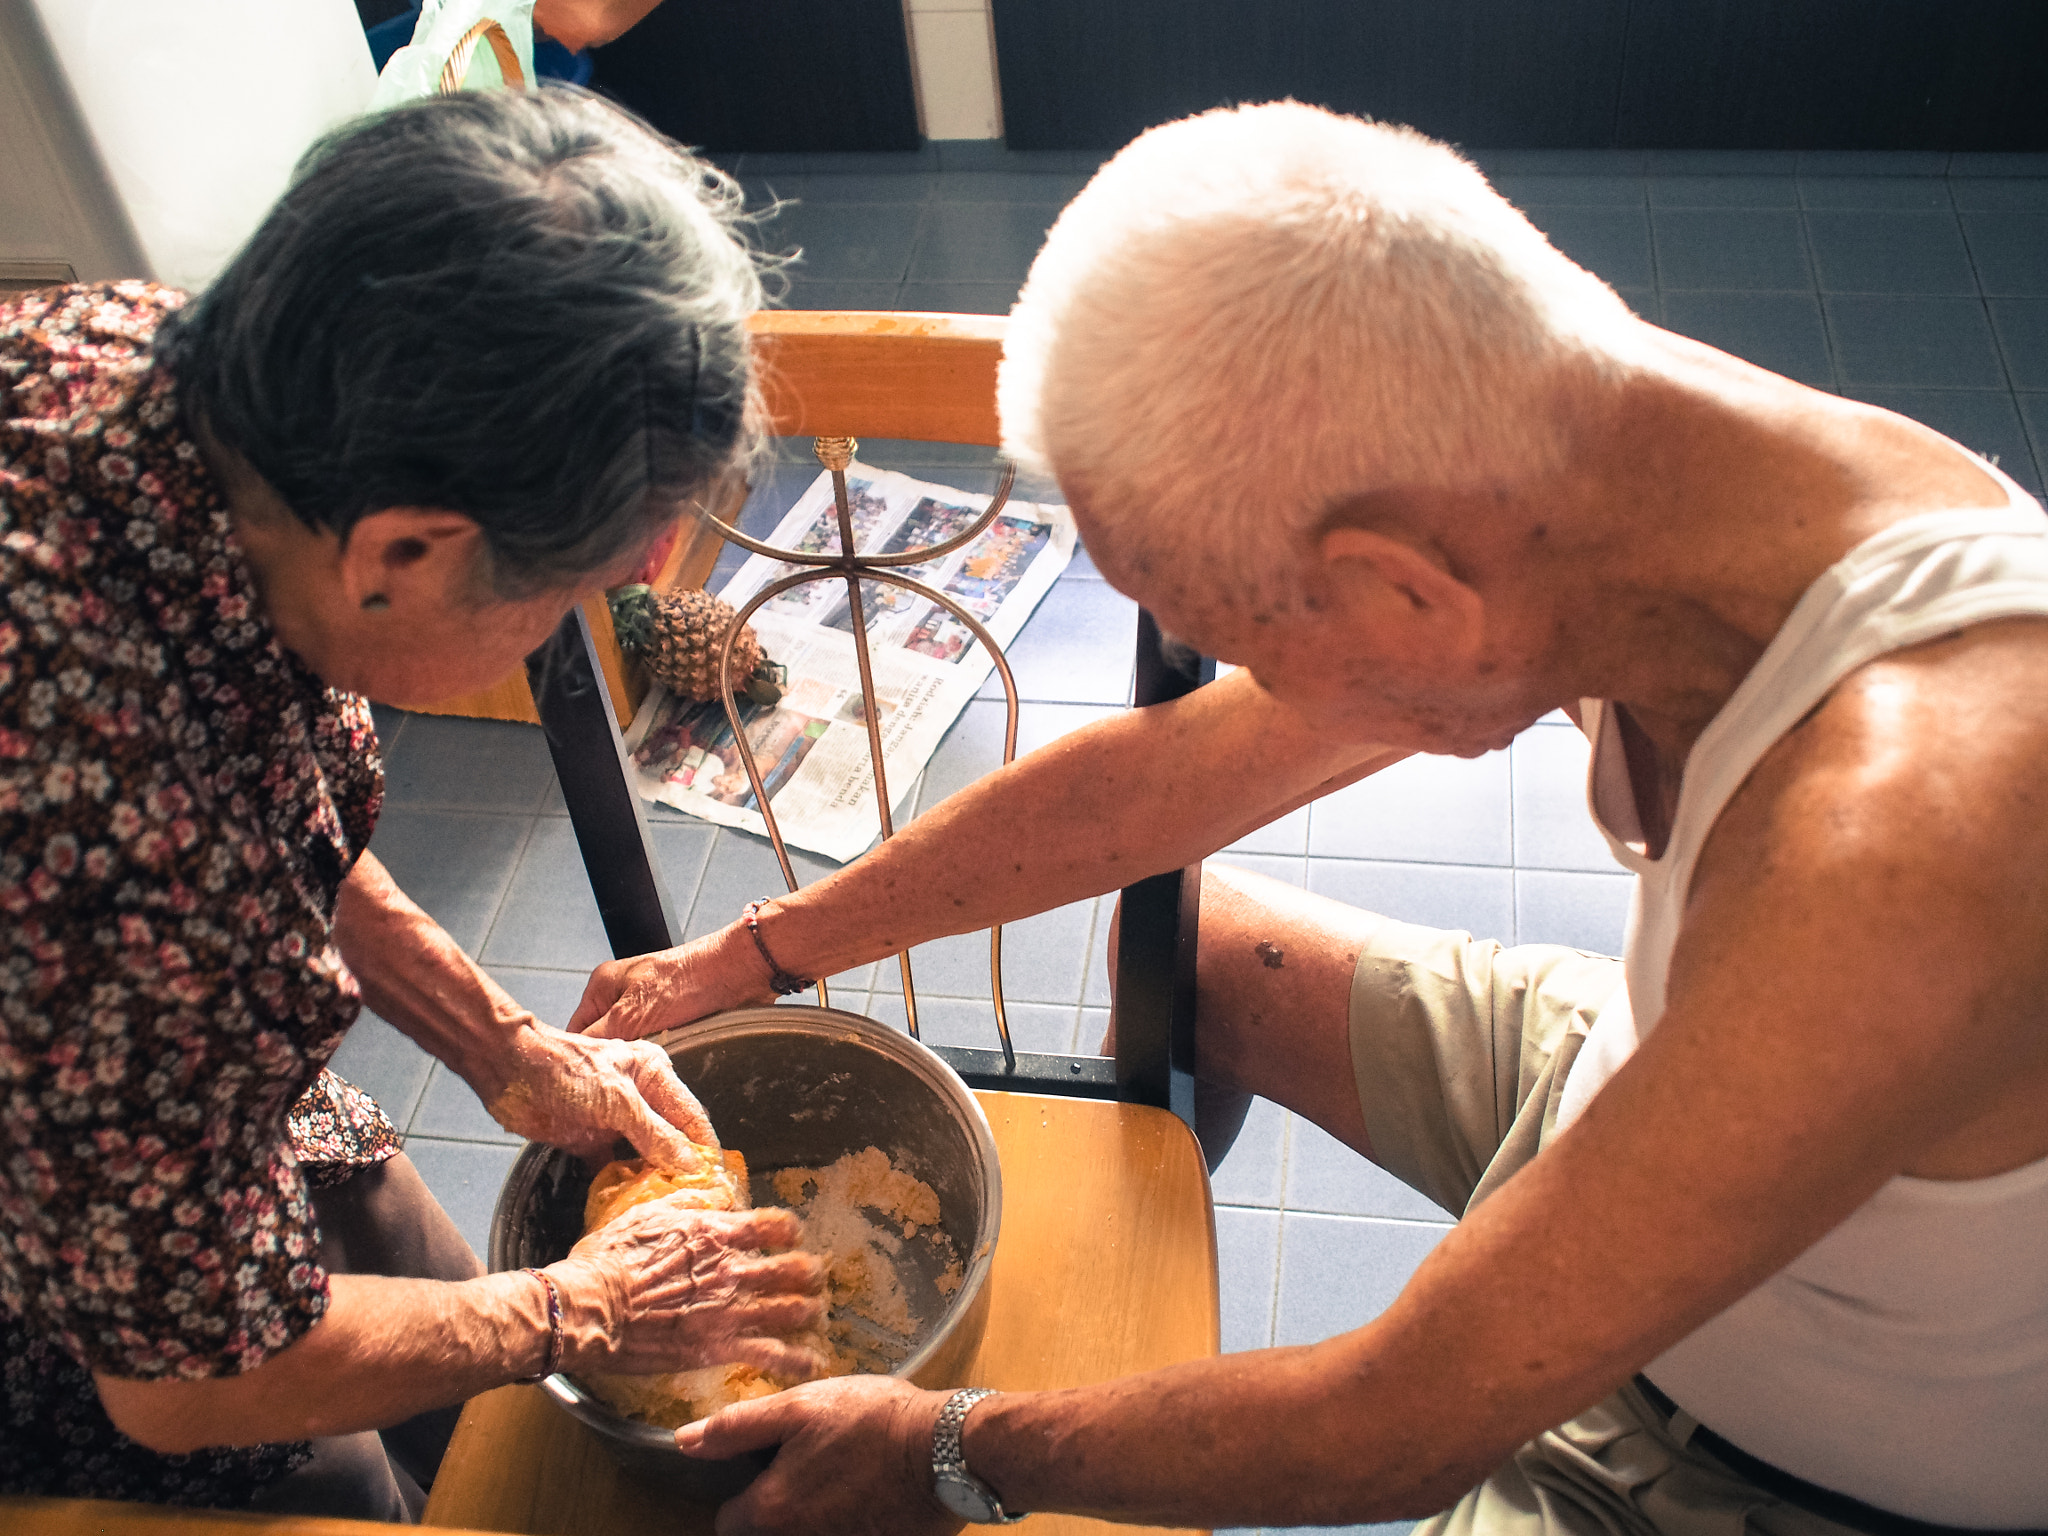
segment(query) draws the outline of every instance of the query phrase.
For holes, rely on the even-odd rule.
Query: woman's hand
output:
[[[364,852],[342,888],[335,915],[336,942],[362,988],[365,1003],[461,1076],[505,1129],[603,1161],[621,1134],[649,1161],[667,1169],[692,1169],[700,1159],[689,1143],[716,1148],[717,1138],[697,1101],[677,1079],[665,1053],[656,1047],[587,1037],[546,1027],[481,970],[425,912],[403,895],[375,855]]]
[[[796,1249],[802,1230],[794,1214],[774,1207],[721,1213],[692,1208],[688,1193],[645,1204],[586,1235],[548,1274],[562,1290],[566,1366],[622,1374],[653,1374],[740,1361],[775,1375],[801,1379],[816,1375],[823,1364],[814,1351],[785,1337],[818,1324],[824,1316],[822,1265],[816,1256]]]
[[[699,1102],[677,1077],[665,1050],[648,1042],[597,1038],[554,1030],[534,1020],[514,1030],[506,1051],[491,1062],[498,1082],[476,1085],[494,1119],[509,1131],[597,1162],[609,1158],[615,1139],[623,1135],[648,1162],[669,1170],[691,1170],[702,1162],[698,1147],[718,1148],[717,1135]]]
[[[593,972],[566,1029],[589,1036],[633,1040],[727,1009],[775,1001],[775,995],[768,983],[769,973],[741,924],[736,922],[714,934],[667,951],[602,963]]]

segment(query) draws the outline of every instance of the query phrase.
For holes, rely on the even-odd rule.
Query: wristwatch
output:
[[[967,1388],[956,1391],[942,1407],[935,1426],[933,1440],[934,1495],[947,1510],[967,1521],[980,1524],[1013,1524],[1025,1518],[1025,1513],[1006,1511],[992,1488],[967,1471],[962,1444],[962,1429],[969,1410],[981,1399],[995,1394],[992,1388]]]

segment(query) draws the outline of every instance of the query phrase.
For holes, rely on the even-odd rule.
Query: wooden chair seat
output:
[[[957,1384],[1032,1389],[1079,1385],[1217,1352],[1219,1338],[1213,1223],[1200,1151],[1184,1123],[1165,1110],[1123,1103],[983,1092],[1004,1173],[1005,1210],[990,1280],[990,1311],[982,1345]],[[620,1470],[596,1435],[558,1409],[536,1388],[512,1386],[484,1395],[468,1405],[427,1509],[427,1524],[540,1536],[709,1536],[713,1511]],[[1135,1529],[1072,1516],[1042,1515],[1031,1526],[1052,1536]]]

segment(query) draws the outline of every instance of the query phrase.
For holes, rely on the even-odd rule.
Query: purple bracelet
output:
[[[547,1295],[547,1317],[549,1332],[548,1350],[542,1370],[534,1376],[517,1379],[518,1384],[539,1384],[560,1370],[564,1351],[564,1331],[559,1293],[553,1280],[542,1269],[529,1267],[522,1271],[541,1280]]]
[[[777,995],[789,995],[817,985],[816,980],[799,977],[784,970],[769,952],[758,925],[758,911],[766,904],[764,899],[751,902],[743,909],[742,921],[771,973],[769,984]]]

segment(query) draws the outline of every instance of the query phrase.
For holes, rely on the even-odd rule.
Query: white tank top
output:
[[[1684,1410],[1740,1448],[1805,1480],[1902,1514],[1946,1524],[1990,1528],[2048,1525],[2048,1158],[1989,1178],[1956,1182],[1897,1177],[1791,1264],[1651,1363],[1645,1373]],[[1653,1028],[1664,1007],[1667,972],[1697,857],[1718,815],[1759,759],[1848,673],[1876,657],[1988,619],[2048,613],[2048,518],[2008,480],[2009,509],[1930,513],[1897,524],[1857,547],[1816,581],[1689,754],[1667,850],[1648,859],[1615,719],[1600,701],[1586,701],[1583,718],[1594,747],[1589,779],[1590,805],[1618,860],[1638,874],[1625,942],[1625,984],[1602,1011],[1564,1085],[1554,1135],[1571,1123]]]

